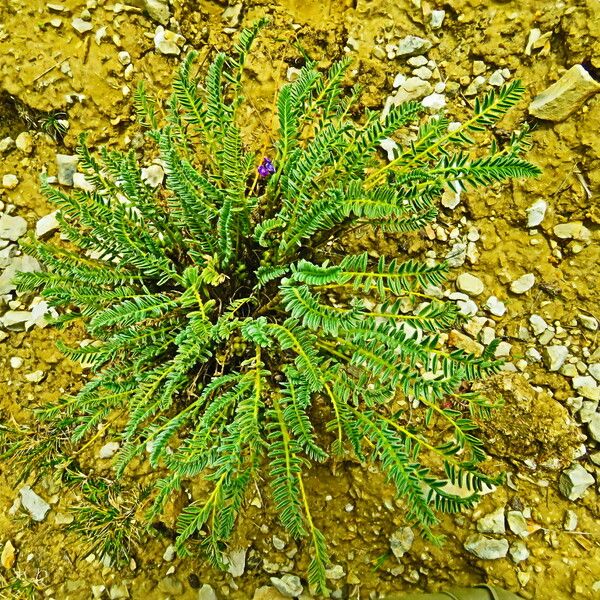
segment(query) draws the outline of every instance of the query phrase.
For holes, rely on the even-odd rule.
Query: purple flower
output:
[[[275,174],[276,170],[270,159],[264,156],[262,163],[257,169],[260,176],[264,178],[271,174]]]

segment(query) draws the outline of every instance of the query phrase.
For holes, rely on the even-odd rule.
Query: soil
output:
[[[536,121],[529,159],[544,170],[540,178],[463,194],[459,207],[441,211],[438,225],[450,240],[434,228],[407,242],[367,237],[356,242],[380,250],[446,256],[454,230],[478,229],[477,258],[455,271],[469,271],[484,281],[486,293],[505,301],[507,314],[493,318],[496,335],[513,344],[510,359],[519,373],[502,375],[485,385],[505,397],[506,407],[483,426],[492,469],[509,473],[508,483],[485,495],[474,511],[444,517],[439,531],[448,537],[444,546],[435,547],[418,538],[400,562],[389,551],[389,536],[405,522],[381,475],[349,461],[312,468],[306,482],[335,564],[341,565],[346,575],[330,582],[340,598],[378,598],[386,593],[488,582],[538,600],[585,600],[600,597],[599,469],[588,457],[599,449],[567,408],[575,395],[568,376],[546,370],[540,362],[519,363],[531,345],[518,337],[518,326],[527,326],[530,314],[540,314],[583,362],[598,349],[600,333],[581,327],[581,314],[599,317],[600,135],[600,98],[598,94],[574,115],[561,123]],[[223,23],[224,2],[176,1],[170,26],[203,56],[231,46],[235,30],[266,14],[272,21],[251,63],[249,129],[260,143],[268,144],[273,95],[303,50],[326,66],[349,51],[354,60],[352,82],[364,85],[363,107],[381,108],[397,73],[411,74],[404,59],[378,58],[374,50],[409,34],[425,37],[434,43],[427,56],[437,62],[436,77],[447,83],[450,120],[464,119],[474,100],[463,93],[473,77],[473,61],[484,61],[487,76],[504,67],[527,88],[525,100],[500,126],[507,130],[526,118],[528,102],[574,64],[583,63],[593,73],[600,69],[600,7],[597,0],[534,1],[422,0],[292,0],[244,3],[239,24]],[[100,0],[88,2],[93,31],[80,35],[70,23],[87,9],[82,0],[63,0],[61,13],[42,0],[4,0],[0,6],[0,139],[28,130],[35,135],[31,156],[14,149],[1,158],[0,175],[14,173],[21,182],[14,190],[0,190],[0,201],[34,228],[36,220],[54,210],[38,190],[40,172],[55,174],[55,153],[74,154],[78,133],[89,131],[89,143],[128,147],[137,136],[131,98],[137,80],[145,80],[148,89],[165,97],[179,59],[156,53],[152,39],[157,25],[140,8]],[[272,510],[258,492],[241,520],[231,546],[249,548],[244,574],[235,578],[211,568],[198,556],[166,562],[163,558],[180,499],[171,500],[162,530],[144,539],[133,551],[134,562],[122,569],[101,565],[78,536],[67,531],[64,518],[78,494],[57,485],[49,474],[27,480],[53,508],[41,524],[27,519],[23,511],[11,511],[21,485],[16,469],[0,465],[0,546],[10,539],[18,551],[14,568],[0,568],[0,598],[90,599],[92,586],[126,583],[132,599],[198,598],[198,582],[212,585],[219,598],[246,599],[274,575],[289,572],[303,576],[309,559],[305,547],[288,539]],[[36,429],[29,409],[55,399],[82,382],[82,368],[59,355],[55,341],[81,339],[81,332],[37,328],[0,340],[0,418]],[[476,532],[477,519],[501,506],[530,512],[527,560],[480,560],[463,549],[464,539]],[[577,459],[597,480],[580,501],[568,501],[558,490],[559,473]],[[98,449],[112,438],[109,430],[83,453],[80,461],[98,476],[111,477],[111,461],[98,459]],[[43,115],[57,110],[67,114],[70,127],[63,140],[56,141],[36,128]],[[591,241],[583,243],[556,238],[554,225],[581,220],[591,232]],[[526,209],[540,198],[549,203],[546,218],[534,233],[527,228]],[[509,282],[531,271],[537,282],[527,295],[511,294]],[[548,33],[547,42],[528,55],[525,51],[530,29]],[[126,81],[117,54],[126,49],[134,66],[132,81]],[[447,11],[441,29],[431,30],[429,14],[433,8]],[[579,519],[575,532],[564,529],[565,511],[574,511]],[[40,369],[46,374],[42,382],[28,382],[23,375]],[[147,474],[140,464],[128,480],[143,484]],[[273,535],[286,542],[283,551],[273,548]],[[11,356],[25,361],[18,370],[10,366]],[[94,35],[104,26],[107,35],[97,44]],[[512,543],[520,538],[508,531],[504,537]]]

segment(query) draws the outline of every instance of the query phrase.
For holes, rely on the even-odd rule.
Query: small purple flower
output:
[[[261,165],[257,169],[260,176],[264,178],[271,174],[275,174],[276,170],[270,159],[266,157],[264,157]]]

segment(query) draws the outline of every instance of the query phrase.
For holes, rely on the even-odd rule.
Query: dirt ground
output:
[[[432,41],[426,57],[435,61],[432,82],[444,82],[450,120],[464,119],[475,98],[467,92],[480,67],[485,78],[504,68],[510,72],[508,80],[521,79],[527,90],[523,103],[500,125],[507,130],[524,118],[535,124],[530,160],[544,169],[542,177],[478,193],[464,192],[456,209],[442,209],[438,225],[404,246],[392,240],[361,239],[360,244],[389,244],[399,252],[443,258],[457,240],[471,241],[466,262],[454,271],[474,273],[485,284],[485,296],[494,295],[507,305],[501,318],[481,309],[495,335],[510,343],[509,370],[487,385],[504,396],[507,406],[483,429],[492,468],[509,472],[508,484],[488,493],[474,511],[444,518],[440,530],[448,539],[443,547],[434,547],[417,538],[400,562],[388,551],[391,534],[404,525],[402,511],[380,475],[353,463],[326,464],[310,471],[307,481],[334,563],[342,568],[329,583],[337,598],[376,598],[393,591],[436,590],[444,586],[489,582],[536,600],[585,600],[600,597],[600,524],[598,448],[578,410],[572,370],[550,371],[526,351],[543,348],[538,338],[521,334],[535,313],[554,329],[554,342],[568,345],[576,377],[600,360],[599,330],[585,327],[580,316],[599,319],[600,93],[568,119],[555,123],[527,118],[527,104],[574,64],[583,64],[595,76],[600,72],[600,3],[596,0],[447,1],[409,0],[299,0],[244,2],[238,18],[225,2],[174,1],[169,29],[183,35],[182,48],[196,48],[202,57],[231,46],[235,31],[264,14],[272,20],[251,63],[249,130],[262,137],[269,128],[273,95],[302,49],[325,65],[349,52],[353,59],[352,82],[364,85],[363,106],[381,109],[398,74],[411,75],[405,58],[387,58],[386,46],[412,34]],[[90,145],[130,146],[137,139],[131,97],[137,81],[144,79],[148,89],[164,97],[180,58],[156,52],[153,39],[158,24],[136,6],[101,0],[62,0],[59,7],[41,0],[0,0],[0,139],[28,130],[34,135],[31,154],[13,148],[0,156],[0,177],[13,173],[20,181],[14,189],[0,188],[0,210],[26,218],[29,228],[53,209],[39,192],[39,173],[56,174],[56,154],[74,154],[79,132],[88,131]],[[93,586],[105,586],[113,598],[197,599],[199,585],[210,584],[219,598],[246,599],[283,572],[304,576],[308,560],[307,549],[288,538],[258,490],[239,526],[231,546],[248,548],[244,573],[237,577],[211,569],[200,558],[165,560],[164,554],[173,537],[167,513],[163,528],[133,549],[134,562],[121,569],[101,564],[81,539],[65,529],[69,506],[78,501],[75,492],[58,487],[51,477],[30,475],[28,482],[52,507],[47,518],[38,524],[13,507],[21,487],[15,471],[0,463],[0,549],[10,540],[17,552],[13,568],[0,567],[0,598],[90,599]],[[77,339],[77,332],[39,328],[0,336],[0,419],[32,426],[30,408],[56,398],[82,381],[82,369],[62,357],[55,347],[56,339]],[[528,524],[527,559],[481,560],[463,548],[466,539],[476,533],[477,520],[500,507],[524,512]],[[597,480],[580,500],[567,500],[558,487],[560,472],[577,461]],[[53,111],[63,111],[70,125],[64,140],[58,142],[36,129],[37,119]],[[83,454],[82,461],[94,474],[111,478],[110,460],[98,459],[98,448],[112,439],[109,431]],[[557,237],[554,226],[581,221],[588,232],[578,240]],[[526,209],[541,198],[549,205],[542,224],[528,228]],[[524,295],[510,292],[510,283],[525,273],[535,274],[535,286]],[[76,32],[71,20],[82,16],[93,24],[89,32]],[[431,10],[445,10],[442,28],[431,29]],[[525,52],[530,32],[538,28],[542,37],[530,52]],[[143,485],[146,474],[141,464],[128,480]],[[128,72],[118,54],[126,50],[133,66]],[[24,375],[41,369],[43,380],[30,382]],[[570,510],[578,517],[574,529],[564,526]],[[521,538],[509,529],[501,536],[513,544]],[[10,364],[13,357],[24,359],[18,369]],[[117,595],[123,583],[129,596]]]

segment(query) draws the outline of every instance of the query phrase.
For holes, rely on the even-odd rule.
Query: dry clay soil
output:
[[[569,451],[585,440],[585,426],[576,425],[566,409],[566,399],[575,395],[567,378],[531,363],[521,375],[504,375],[493,383],[504,396],[508,407],[487,426],[486,443],[494,468],[508,470],[511,484],[485,496],[473,513],[444,518],[440,530],[448,539],[440,549],[417,539],[400,563],[392,556],[375,569],[378,558],[389,552],[389,537],[404,521],[380,475],[351,462],[325,466],[308,475],[320,525],[330,543],[333,563],[342,565],[345,575],[330,582],[343,598],[368,598],[392,591],[433,590],[449,584],[493,583],[538,600],[582,600],[600,597],[600,533],[597,483],[576,503],[564,499],[557,486],[560,469],[570,465]],[[245,2],[238,27],[266,14],[273,23],[260,44],[250,70],[257,127],[269,123],[273,92],[297,57],[296,42],[325,64],[349,51],[354,59],[353,78],[364,86],[364,105],[381,108],[397,73],[410,71],[401,59],[378,58],[373,49],[411,34],[425,36],[434,43],[427,57],[437,60],[437,79],[460,84],[448,96],[450,117],[463,119],[474,99],[462,95],[473,75],[473,61],[484,61],[488,75],[504,67],[527,86],[526,98],[502,126],[507,128],[526,117],[527,103],[574,63],[600,70],[600,4],[599,0],[486,2],[455,0],[437,4],[406,0],[288,0],[281,2]],[[464,195],[458,208],[440,214],[440,226],[448,231],[467,222],[479,230],[478,260],[464,267],[484,281],[486,292],[506,301],[507,315],[494,319],[495,331],[513,344],[510,360],[517,362],[528,346],[513,333],[533,312],[560,324],[576,349],[597,350],[599,333],[580,329],[576,316],[581,313],[598,315],[598,235],[600,183],[600,98],[599,94],[563,123],[538,122],[529,158],[544,170],[539,179]],[[43,135],[35,135],[33,155],[10,151],[0,162],[0,176],[13,172],[21,181],[14,190],[0,192],[0,199],[33,227],[37,219],[53,210],[38,191],[39,172],[55,173],[55,153],[73,154],[78,132],[89,130],[91,143],[124,146],[133,134],[133,110],[123,87],[144,78],[149,89],[165,94],[179,59],[157,54],[152,39],[157,24],[138,10],[123,10],[104,0],[90,4],[92,31],[81,35],[70,24],[87,6],[79,0],[63,0],[64,12],[52,12],[42,0],[0,0],[0,137],[15,137],[29,125],[16,114],[10,95],[22,106],[41,111],[66,110],[71,127],[62,147]],[[0,584],[11,585],[0,597],[19,598],[17,580],[37,580],[33,597],[90,599],[90,586],[126,582],[132,599],[198,598],[197,581],[212,585],[219,598],[251,598],[256,588],[269,584],[269,577],[289,571],[302,576],[307,563],[306,549],[287,538],[271,509],[255,500],[242,519],[232,546],[250,546],[244,575],[236,578],[213,570],[198,558],[163,561],[163,552],[170,541],[166,534],[147,539],[135,551],[135,569],[116,570],[87,559],[86,545],[57,523],[75,498],[46,477],[31,481],[37,492],[53,504],[47,520],[38,524],[8,512],[18,494],[17,474],[0,464],[0,546],[10,539],[17,549],[17,563],[13,570],[2,570]],[[22,424],[30,418],[29,409],[81,382],[81,369],[62,358],[53,345],[62,334],[48,328],[13,334],[0,343],[0,409]],[[517,564],[509,558],[491,561],[477,559],[462,548],[465,538],[475,532],[476,519],[505,504],[508,508],[531,509],[528,559]],[[204,56],[232,45],[232,33],[222,19],[223,3],[188,1],[174,6],[171,26]],[[591,231],[592,241],[579,248],[553,236],[553,225],[582,220]],[[525,209],[541,197],[549,204],[548,214],[534,236],[527,230]],[[536,274],[535,288],[522,297],[509,294],[508,283],[528,271]],[[424,235],[411,242],[411,253],[434,249],[442,257],[448,244]],[[524,50],[531,28],[548,34],[545,45],[526,56]],[[109,478],[111,465],[94,457],[106,438],[88,455],[88,467]],[[134,64],[133,82],[125,82],[117,54],[126,49]],[[447,13],[441,30],[430,30],[429,10],[444,9]],[[563,528],[566,510],[574,510],[579,520],[575,533]],[[367,238],[359,243],[391,246],[399,254],[408,249],[392,241]],[[42,383],[28,383],[21,374],[41,369],[47,376]],[[599,469],[584,455],[577,460],[599,480]],[[8,365],[14,355],[26,361],[18,373]],[[272,534],[287,542],[283,552],[273,549]],[[107,36],[97,45],[93,34],[106,26]],[[80,93],[82,100],[67,105],[66,96]],[[587,439],[588,455],[599,450]],[[509,532],[505,536],[512,544],[518,538]]]

